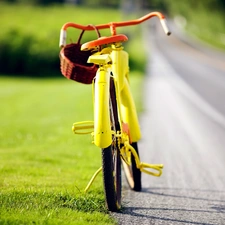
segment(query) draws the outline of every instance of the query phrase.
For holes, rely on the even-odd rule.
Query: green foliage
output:
[[[225,6],[225,0],[198,0],[200,1],[192,0],[185,0],[179,1],[167,0],[163,0],[164,4],[170,17],[182,16],[186,23],[184,27],[189,34],[198,38],[206,42],[223,50],[225,50],[225,16],[224,12]]]
[[[120,16],[118,10],[108,9],[95,9],[64,5],[58,5],[45,7],[26,5],[20,5],[16,4],[10,5],[1,3],[0,6],[1,24],[0,43],[0,73],[9,74],[19,74],[37,76],[60,76],[59,65],[59,36],[60,30],[63,24],[69,21],[86,24],[90,24],[90,17],[93,24],[114,21],[112,20],[118,21]],[[69,29],[68,32],[68,43],[77,41],[80,31]],[[96,38],[96,34],[93,32],[86,32],[82,41],[83,42]],[[100,33],[103,35],[107,34],[107,30]],[[105,13],[109,16],[103,21]]]
[[[199,10],[210,11],[211,13],[218,12],[222,14],[223,14],[225,6],[225,1],[223,0],[198,0],[200,1],[192,0],[188,0],[178,1],[176,2],[172,0],[165,0],[163,1],[162,1],[167,9],[171,16],[172,15],[179,13],[184,16],[187,17],[193,13],[194,12],[198,12]]]
[[[2,73],[17,74],[21,75],[22,74],[30,74],[34,75],[43,76],[54,74],[58,74],[59,69],[58,54],[58,49],[52,46],[52,43],[49,43],[48,48],[40,48],[45,45],[44,41],[39,40],[34,36],[28,34],[24,34],[24,33],[17,29],[12,29],[2,37],[0,47],[0,61],[2,65],[0,71]]]
[[[7,4],[0,4],[1,25],[0,42],[0,73],[17,75],[42,77],[51,76],[61,76],[59,66],[59,52],[60,50],[58,46],[59,40],[59,35],[61,27],[65,22],[72,21],[77,23],[86,24],[92,23],[98,24],[121,20],[119,11],[114,9],[98,8],[99,9],[86,8],[79,6],[58,5],[45,7],[26,5],[21,5],[15,4],[11,5]],[[141,36],[132,38],[128,45],[128,51],[132,50],[130,56],[131,61],[130,65],[132,70],[139,70],[143,72],[144,68],[144,58],[142,53],[137,56],[135,52],[141,51],[141,45],[137,43],[140,42]],[[67,42],[77,42],[80,32],[79,30],[68,29],[68,35]],[[82,43],[96,38],[95,32],[86,31],[82,40]],[[109,30],[101,30],[101,35],[104,36],[109,35]],[[135,34],[132,32],[137,32],[137,28],[136,30],[131,30],[131,34]],[[107,18],[103,15],[107,14]],[[132,18],[136,18],[135,14]],[[11,20],[8,18],[14,18]]]
[[[113,7],[118,8],[118,7],[120,4],[120,0],[106,0],[108,1],[102,0],[94,0],[96,1],[90,0],[2,0],[0,1],[11,3],[29,4],[34,5],[47,5],[59,3],[64,3],[68,2],[79,5],[92,6],[99,7],[99,5],[106,7]]]
[[[184,0],[180,1],[168,0],[148,0],[148,1],[150,8],[152,8],[162,10],[167,12],[168,14],[173,15],[179,12],[181,15],[186,16],[189,11],[195,11],[199,9],[204,9],[212,11],[210,12],[217,11],[223,13],[225,8],[225,1],[223,0]],[[182,14],[185,13],[184,15]]]
[[[46,5],[58,3],[63,3],[66,1],[64,0],[3,0],[3,1],[11,3],[19,3],[26,4],[41,5]]]

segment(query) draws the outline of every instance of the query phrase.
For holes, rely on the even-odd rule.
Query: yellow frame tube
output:
[[[136,109],[135,105],[130,88],[128,78],[129,80],[128,73],[129,75],[128,56],[129,58],[128,53],[120,48],[119,49],[113,48],[111,55],[112,60],[113,64],[112,65],[112,69],[116,82],[117,87],[118,89],[117,98],[119,113],[121,120],[121,122],[127,123],[129,127],[131,140],[133,142],[137,142],[141,137],[141,133],[138,118]]]
[[[141,133],[139,124],[138,117],[134,101],[132,97],[131,91],[129,87],[128,81],[129,80],[125,79],[124,86],[123,90],[122,90],[120,95],[121,97],[121,101],[122,105],[121,106],[122,116],[122,120],[123,122],[128,124],[130,133],[131,141],[133,142],[137,142],[141,137]]]

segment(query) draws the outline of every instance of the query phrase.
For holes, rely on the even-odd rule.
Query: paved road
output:
[[[161,178],[151,177],[143,173],[143,190],[140,194],[132,192],[125,186],[123,191],[124,199],[122,212],[113,214],[118,220],[118,224],[184,224],[225,225],[225,101],[225,56],[200,48],[195,48],[178,39],[174,29],[173,36],[167,37],[156,27],[148,28],[145,32],[145,43],[151,53],[149,60],[145,85],[145,111],[141,116],[141,126],[143,138],[139,145],[143,161],[154,163],[164,163],[164,172]],[[157,32],[153,37],[153,31]]]

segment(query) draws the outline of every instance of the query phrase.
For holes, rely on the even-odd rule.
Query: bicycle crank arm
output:
[[[131,146],[127,140],[127,136],[126,134],[124,138],[123,136],[124,142],[124,147],[120,149],[121,153],[121,157],[122,157],[126,164],[130,165],[131,161],[131,154],[133,155],[136,163],[136,167],[141,170],[140,171],[153,176],[157,176],[157,177],[161,176],[163,167],[164,167],[163,164],[150,164],[142,162],[140,162],[140,159],[134,148]],[[158,173],[156,172],[151,171],[150,169],[158,171]]]

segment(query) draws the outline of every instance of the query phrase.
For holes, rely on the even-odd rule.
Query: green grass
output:
[[[40,79],[8,77],[1,74],[0,79],[0,100],[1,104],[0,119],[1,128],[0,133],[0,224],[111,224],[115,224],[115,220],[111,218],[105,206],[101,174],[99,175],[88,193],[84,195],[83,191],[92,175],[101,165],[101,150],[92,144],[91,135],[74,135],[71,129],[73,122],[93,119],[92,112],[91,86],[79,84],[61,77],[57,79]],[[33,8],[29,6],[0,4],[0,12],[1,26],[0,40],[6,38],[6,34],[13,33],[10,37],[15,42],[22,39],[20,34],[34,36],[41,42],[32,43],[33,52],[50,47],[53,51],[48,53],[58,55],[59,51],[58,46],[59,31],[64,22],[71,21],[86,24],[90,23],[90,17],[93,23],[100,23],[120,20],[119,12],[115,10],[103,9],[92,9],[67,6],[37,7]],[[132,58],[141,63],[143,68],[134,71],[131,75],[131,85],[138,111],[142,111],[142,73],[145,61],[137,54],[135,49],[140,49],[140,34],[136,38],[132,38]],[[75,35],[71,32],[70,37],[74,39]],[[107,17],[101,16],[106,13]]]
[[[92,119],[92,108],[90,99],[91,93],[91,86],[81,85],[65,79],[51,80],[23,79],[1,78],[1,88],[0,92],[1,110],[1,115],[0,122],[1,126],[0,137],[0,186],[1,190],[0,201],[0,224],[22,224],[20,223],[28,224],[34,221],[38,224],[79,224],[95,221],[93,224],[108,224],[113,220],[105,215],[106,211],[103,195],[101,177],[97,178],[89,194],[84,195],[83,190],[92,174],[100,165],[100,150],[93,146],[89,136],[74,136],[71,130],[72,123],[76,121],[83,120]]]
[[[14,191],[14,192],[2,194],[1,198],[2,198],[1,216],[0,223],[3,224],[66,224],[85,224],[89,223],[94,224],[113,224],[113,220],[107,215],[102,213],[105,209],[101,209],[103,199],[97,200],[96,197],[89,197],[81,196],[77,197],[70,194],[64,193],[53,193],[25,191]]]
[[[0,122],[1,126],[0,137],[0,224],[86,224],[89,222],[92,224],[114,224],[115,222],[109,215],[105,207],[101,174],[96,180],[88,193],[84,195],[83,191],[93,173],[101,166],[101,151],[91,143],[91,139],[90,135],[74,135],[71,130],[72,123],[77,121],[88,120],[92,120],[91,86],[77,83],[64,78],[60,79],[38,79],[18,78],[0,77],[1,88],[0,93],[1,111]],[[141,77],[137,74],[131,76],[131,84],[139,111],[141,108],[140,91]]]

